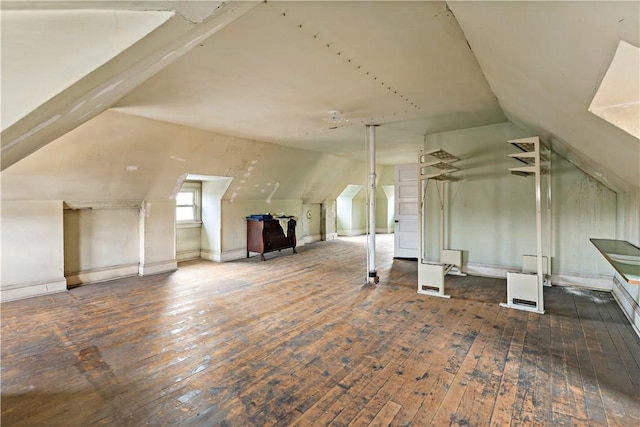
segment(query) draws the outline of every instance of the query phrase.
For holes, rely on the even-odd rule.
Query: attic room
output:
[[[0,3],[2,114],[0,194],[1,421],[3,425],[572,425],[636,425],[640,424],[640,3],[636,1],[471,1],[8,1]],[[247,242],[253,214],[293,217],[292,227],[273,225],[296,243],[263,254]],[[518,273],[535,281],[524,297],[518,296]],[[534,152],[513,157],[518,141],[536,144]],[[440,282],[421,282],[428,267]],[[533,257],[535,275],[525,269],[525,257]],[[443,260],[453,250],[456,261]]]

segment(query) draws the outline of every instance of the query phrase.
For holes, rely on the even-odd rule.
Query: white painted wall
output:
[[[355,182],[346,186],[337,198],[337,230],[339,235],[351,236],[365,234],[367,231],[367,223],[368,219],[367,214],[368,206],[367,199],[368,193],[362,190],[367,188],[363,178],[361,183],[356,184]],[[393,199],[389,200],[383,187],[386,185],[393,185],[395,177],[393,166],[388,166],[378,165],[376,168],[376,232],[387,233],[393,231],[393,226],[390,227],[390,223],[393,224]],[[390,210],[389,206],[389,201],[392,205]]]
[[[196,224],[182,225],[178,224],[176,227],[176,260],[181,261],[200,258],[201,250],[201,244],[202,224]]]
[[[367,233],[368,229],[367,222],[369,218],[367,214],[368,205],[366,197],[367,197],[368,193],[367,187],[365,186],[362,191],[356,194],[352,201],[351,222],[351,235],[359,235]]]
[[[389,233],[393,233],[395,230],[395,189],[394,185],[384,185],[383,190],[386,197],[380,201],[385,204],[380,208],[385,210],[384,216],[381,214],[381,220],[385,220],[386,227],[380,232]]]
[[[217,178],[203,181],[202,186],[202,226],[200,238],[200,252],[202,258],[215,261],[221,261],[221,254],[222,250],[221,243],[222,226],[221,209],[221,198],[232,182],[232,178],[218,177]]]
[[[364,227],[364,217],[361,204],[364,203],[364,198],[357,199],[359,193],[363,193],[361,184],[348,184],[336,199],[337,221],[337,231],[338,235],[343,235],[350,236],[363,234],[366,231]]]
[[[394,230],[394,215],[395,211],[394,200],[394,192],[395,170],[394,166],[377,166],[376,195],[376,233],[392,233]]]
[[[613,270],[591,243],[588,238],[615,238],[616,228],[616,194],[591,178],[560,157],[554,155],[552,168],[553,254],[552,273],[576,276],[609,277],[613,275]]]
[[[619,239],[626,240],[635,245],[640,247],[640,191],[622,193],[618,194],[618,224],[617,235]]]
[[[321,236],[323,240],[333,240],[338,237],[337,228],[337,202],[335,198],[331,200],[325,200],[321,205]]]
[[[506,156],[515,151],[507,140],[528,136],[511,124],[495,125],[430,135],[426,137],[425,149],[442,148],[462,159],[455,164],[463,170],[454,174],[461,178],[460,182],[450,184],[450,225],[446,234],[450,242],[449,248],[463,250],[467,270],[502,275],[505,269],[520,270],[522,255],[536,253],[535,224],[535,200],[533,179],[510,175],[507,168],[518,166],[518,162]],[[575,167],[558,156],[554,156],[552,164],[552,220],[553,224],[552,249],[552,271],[556,281],[571,283],[583,276],[594,279],[589,285],[607,288],[607,281],[601,278],[611,275],[611,269],[589,242],[590,237],[610,238],[616,234],[616,197],[614,193],[591,179]],[[438,247],[439,205],[435,186],[432,182],[427,189],[427,210],[429,217],[426,228],[429,238],[426,246],[428,258],[437,259]]]
[[[64,273],[70,286],[79,284],[96,282],[134,275],[138,275],[139,253],[139,234],[138,227],[139,209],[125,208],[115,208],[111,209],[100,209],[64,210]]]
[[[321,203],[315,203],[311,204],[307,203],[303,203],[302,210],[303,208],[303,214],[300,220],[302,223],[302,229],[304,242],[309,243],[321,240]]]
[[[39,201],[11,202],[3,201],[0,207],[2,217],[1,250],[0,301],[4,301],[63,291],[67,288],[64,274],[63,223],[63,201]]]
[[[143,202],[139,217],[140,253],[140,257],[139,274],[142,276],[171,271],[177,269],[176,253],[175,226],[175,200],[171,199],[169,200],[153,200]]]

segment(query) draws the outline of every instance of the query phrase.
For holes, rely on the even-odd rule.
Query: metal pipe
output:
[[[544,274],[542,257],[543,255],[542,229],[541,186],[541,171],[540,144],[538,139],[535,143],[535,186],[536,214],[536,231],[537,249],[536,253],[537,257],[538,295],[538,306],[537,308],[539,312],[544,312],[543,281]]]
[[[368,255],[368,282],[379,283],[379,278],[376,269],[376,258],[375,237],[376,221],[375,204],[376,176],[375,153],[375,125],[366,125],[369,143],[368,147],[369,155],[369,180],[368,184],[369,190],[369,212]]]

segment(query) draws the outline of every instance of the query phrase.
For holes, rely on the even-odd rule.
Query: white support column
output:
[[[551,205],[552,195],[551,177],[552,169],[552,146],[550,142],[544,153],[547,159],[544,163],[546,170],[542,177],[545,178],[545,184],[543,187],[545,190],[545,199],[546,215],[542,216],[545,223],[545,235],[543,243],[543,251],[546,255],[548,261],[544,271],[545,275],[544,284],[546,286],[552,286],[551,280],[553,255],[552,236],[552,203]]]
[[[445,209],[445,205],[447,202],[445,191],[447,186],[444,181],[438,181],[437,184],[439,188],[440,214],[440,225],[439,246],[440,250],[445,249],[445,215],[447,214],[447,210]]]
[[[534,177],[535,177],[535,188],[536,210],[536,229],[537,251],[537,291],[538,311],[544,313],[544,306],[543,287],[544,283],[543,256],[542,227],[542,211],[541,176],[541,168],[540,164],[541,160],[540,155],[540,146],[539,142],[535,142],[535,161],[536,169]]]
[[[379,283],[379,278],[376,269],[376,257],[375,236],[376,222],[375,205],[376,193],[375,195],[376,185],[375,142],[375,125],[367,125],[369,160],[368,176],[369,198],[369,219],[368,242],[368,270],[367,283]]]

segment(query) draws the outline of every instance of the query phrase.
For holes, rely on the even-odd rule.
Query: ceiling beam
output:
[[[154,75],[206,39],[250,10],[260,2],[257,1],[232,1],[220,5],[205,19],[199,23],[195,23],[177,14],[124,51],[73,84],[32,111],[1,132],[1,171],[5,169],[109,108],[121,98],[144,81]],[[3,39],[3,49],[11,40]]]

